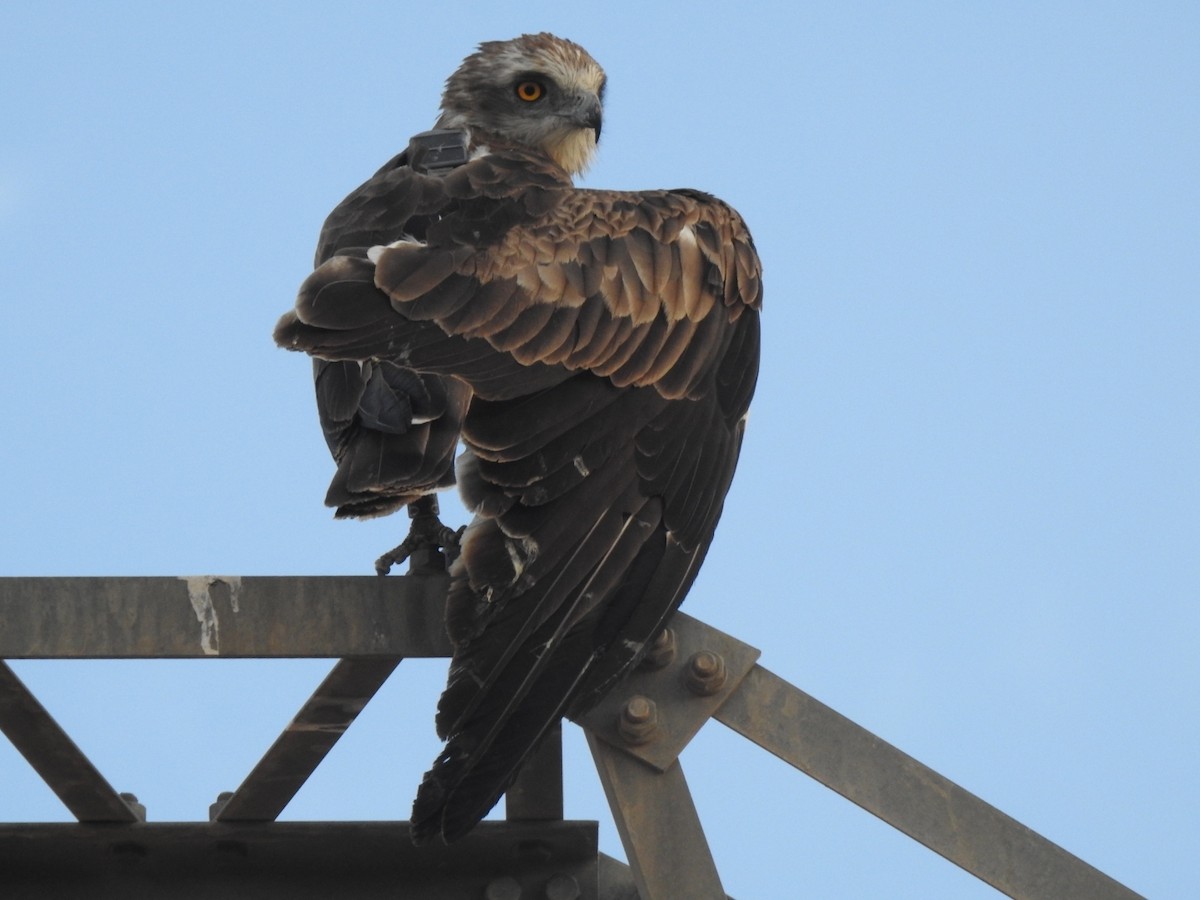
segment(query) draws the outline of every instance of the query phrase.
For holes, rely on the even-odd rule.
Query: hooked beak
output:
[[[600,99],[596,96],[590,94],[581,99],[572,116],[572,121],[580,127],[589,128],[593,131],[595,142],[599,143],[602,126],[602,109]]]

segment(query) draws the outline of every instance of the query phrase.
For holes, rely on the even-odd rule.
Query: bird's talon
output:
[[[375,561],[375,570],[378,575],[388,575],[392,566],[402,562],[410,556],[412,549],[410,536],[404,542],[381,556]]]
[[[426,574],[444,571],[459,556],[461,539],[465,526],[455,530],[443,524],[438,517],[438,507],[436,496],[427,495],[411,503],[408,508],[411,524],[409,533],[402,543],[380,557],[375,564],[375,572],[380,575],[388,574],[392,566],[409,559],[409,574]]]

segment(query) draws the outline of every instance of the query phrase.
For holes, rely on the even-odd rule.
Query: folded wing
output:
[[[636,662],[691,585],[713,535],[733,473],[758,368],[760,268],[750,236],[737,213],[712,197],[692,191],[610,192],[576,190],[548,161],[515,151],[493,153],[459,168],[443,179],[444,213],[428,221],[420,240],[396,240],[363,256],[333,258],[317,268],[275,334],[280,343],[337,364],[390,365],[467,385],[472,396],[460,431],[466,450],[457,464],[460,487],[474,516],[453,569],[447,617],[455,654],[436,722],[448,745],[422,784],[412,816],[417,839],[461,837],[496,802],[547,728],[566,712],[582,711]]]
[[[371,517],[391,513],[427,493],[453,484],[456,447],[471,391],[461,381],[414,371],[387,359],[329,361],[314,359],[314,381],[320,424],[337,468],[326,495],[325,504],[336,508],[337,517]],[[407,152],[392,159],[334,209],[323,226],[316,253],[317,267],[335,257],[364,260],[369,247],[418,232],[449,203],[439,179],[419,174],[407,166]]]

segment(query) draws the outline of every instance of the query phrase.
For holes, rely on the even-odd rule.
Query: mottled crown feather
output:
[[[467,57],[446,82],[437,127],[459,127],[493,136],[545,152],[571,175],[585,169],[594,154],[600,129],[601,103],[606,78],[603,70],[581,45],[545,32],[525,35],[509,40],[482,42],[475,53]],[[545,98],[533,103],[516,99],[515,85],[530,78],[545,83]]]

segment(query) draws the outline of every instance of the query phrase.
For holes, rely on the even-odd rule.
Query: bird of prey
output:
[[[605,72],[575,43],[545,33],[482,44],[447,81],[434,131],[423,133],[332,211],[320,236],[315,269],[274,331],[278,345],[314,356],[318,412],[338,468],[326,500],[346,517],[389,513],[456,481],[472,517],[452,565],[445,623],[455,651],[435,724],[446,745],[418,790],[411,821],[414,841],[461,838],[497,803],[541,738],[563,717],[587,710],[642,657],[693,582],[711,540],[734,472],[758,368],[761,268],[749,231],[733,208],[696,190],[609,191],[577,189],[571,180],[591,162],[601,130]]]

